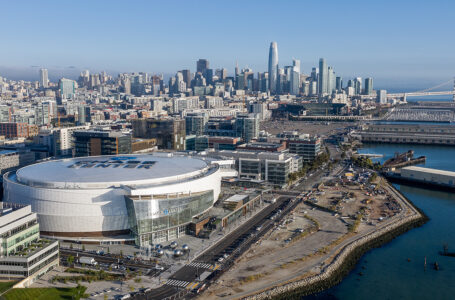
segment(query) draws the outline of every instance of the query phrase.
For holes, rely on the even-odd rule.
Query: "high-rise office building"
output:
[[[337,78],[336,76],[336,89],[339,93],[343,88],[343,84],[342,77],[338,76]]]
[[[318,74],[316,68],[312,68],[312,71],[310,77],[311,77],[311,81],[313,81],[317,82],[318,78]]]
[[[86,125],[84,124],[91,121],[91,110],[90,106],[80,105],[77,108],[77,116],[78,114],[77,121],[77,125]]]
[[[366,95],[371,95],[373,91],[373,79],[371,78],[365,78],[364,93]]]
[[[238,114],[235,123],[235,128],[237,136],[241,137],[245,142],[249,142],[254,139],[258,137],[259,133],[259,124],[260,120],[258,115],[253,113],[247,114]]]
[[[191,86],[192,75],[190,71],[191,70],[182,70],[181,72],[183,76],[183,80],[185,81],[187,89],[188,88],[192,87]]]
[[[206,59],[199,59],[197,62],[197,72],[199,72],[205,75],[206,70],[209,69],[209,61]]]
[[[269,74],[269,89],[271,93],[276,93],[277,89],[278,73],[278,54],[277,43],[275,42],[271,42],[269,52],[268,72]]]
[[[293,59],[293,71],[300,73],[301,73],[301,67],[300,60],[296,59]]]
[[[356,95],[360,95],[362,92],[362,79],[361,77],[357,77],[356,79],[355,77],[354,83],[354,87],[355,93]]]
[[[328,67],[328,92],[329,94],[333,93],[336,89],[335,74],[335,73],[332,67]]]
[[[43,88],[48,88],[49,84],[48,75],[48,70],[44,68],[43,68],[39,70],[40,80],[40,87]]]
[[[294,95],[298,95],[300,91],[300,71],[301,73],[300,64],[300,60],[294,59],[293,60],[293,64],[292,69],[290,73],[290,86],[289,88],[290,94]]]
[[[206,69],[205,72],[204,76],[206,79],[207,84],[213,84],[213,69]]]
[[[59,82],[60,96],[63,98],[68,99],[73,97],[75,93],[76,87],[76,82],[73,80],[62,78]]]
[[[186,83],[183,76],[182,72],[177,72],[175,78],[175,83],[174,92],[176,92],[181,93],[186,91]]]
[[[223,81],[227,78],[228,75],[227,70],[228,69],[222,68],[220,74],[219,79]]]
[[[329,88],[328,79],[328,68],[326,62],[324,58],[320,58],[319,63],[319,67],[318,86],[318,91],[321,96],[329,93],[328,88]]]
[[[298,71],[293,71],[291,72],[290,83],[290,94],[294,95],[298,95],[300,91],[300,73],[296,72]]]

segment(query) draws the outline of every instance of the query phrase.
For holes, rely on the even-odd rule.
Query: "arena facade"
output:
[[[141,246],[175,239],[185,234],[186,225],[190,223],[194,217],[202,214],[212,207],[220,194],[221,180],[224,174],[223,169],[223,162],[215,162],[205,159],[167,153],[133,155],[86,157],[48,161],[28,166],[4,175],[4,201],[32,205],[32,211],[38,215],[42,235],[55,238],[85,242],[108,243],[133,242]],[[225,161],[228,166],[233,162]]]

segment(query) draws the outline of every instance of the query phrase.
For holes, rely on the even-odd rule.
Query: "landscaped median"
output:
[[[83,281],[88,282],[99,281],[103,281],[122,280],[126,278],[123,274],[114,273],[106,272],[102,270],[95,270],[75,268],[69,268],[64,272],[69,273],[80,274],[82,275],[66,276],[56,276],[52,278],[52,282],[61,282],[65,283],[69,281],[72,282],[76,282]]]
[[[256,294],[243,298],[246,299],[299,299],[303,296],[313,294],[327,289],[340,282],[354,267],[362,255],[373,248],[378,247],[388,242],[394,238],[413,228],[423,225],[428,219],[424,214],[402,195],[397,191],[390,187],[405,203],[414,213],[373,232],[357,239],[341,248],[330,264],[325,267],[320,274],[307,277],[300,280],[290,282],[264,290]]]
[[[36,300],[47,300],[70,299],[78,300],[89,296],[85,294],[86,286],[79,286],[71,288],[24,288],[12,289],[2,296],[5,300],[27,300],[31,299]]]

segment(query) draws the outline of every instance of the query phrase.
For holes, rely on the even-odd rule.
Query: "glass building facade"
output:
[[[210,208],[213,204],[214,200],[214,195],[213,190],[187,194],[152,195],[126,196],[126,204],[131,232],[135,237],[137,245],[142,246],[163,242],[177,238],[185,234],[187,224],[191,222],[194,217]]]

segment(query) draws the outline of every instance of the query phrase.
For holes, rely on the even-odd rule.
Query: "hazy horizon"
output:
[[[455,9],[455,1],[437,0],[432,2],[407,0],[374,2],[353,0],[341,1],[329,0],[316,2],[274,1],[232,1],[227,5],[215,5],[210,1],[202,0],[195,3],[188,1],[92,1],[84,0],[75,2],[18,0],[3,3],[0,24],[3,29],[2,40],[5,46],[0,48],[0,75],[12,79],[37,80],[39,67],[49,68],[49,78],[54,81],[61,76],[75,78],[81,70],[88,69],[94,72],[105,70],[114,76],[119,72],[144,72],[169,75],[186,68],[194,72],[197,59],[207,58],[212,69],[224,67],[232,75],[237,60],[240,68],[251,67],[255,73],[267,71],[268,52],[270,41],[277,41],[280,67],[291,64],[293,58],[301,60],[303,73],[309,74],[312,67],[317,67],[319,58],[324,57],[337,74],[345,79],[355,77],[374,77],[376,87],[408,86],[425,88],[450,80],[455,74],[455,41],[451,37],[455,22],[452,13]]]

